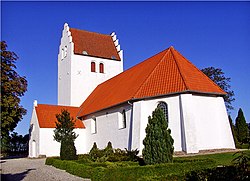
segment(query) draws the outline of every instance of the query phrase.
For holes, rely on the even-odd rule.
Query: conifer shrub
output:
[[[152,118],[150,115],[148,118],[148,123],[146,129],[146,136],[144,140],[143,139],[144,148],[142,152],[143,158],[146,164],[155,164],[172,162],[173,160],[173,153],[174,149],[173,145],[174,141],[171,135],[171,131],[168,127],[168,124],[165,117],[163,112],[160,108],[156,108],[152,114]]]
[[[106,148],[104,150],[106,158],[107,157],[113,154],[114,153],[112,145],[113,144],[109,141]]]
[[[77,159],[76,150],[74,143],[74,141],[70,139],[69,140],[65,139],[66,140],[62,140],[61,143],[60,154],[60,158],[63,160],[75,160]]]
[[[245,119],[244,114],[241,108],[240,108],[238,112],[238,113],[235,123],[236,123],[235,128],[236,126],[236,133],[238,141],[242,144],[243,143],[249,138],[248,127]]]
[[[54,138],[56,141],[61,143],[60,154],[60,158],[63,160],[73,160],[77,159],[76,150],[74,143],[74,141],[77,137],[76,133],[73,131],[75,127],[75,122],[73,118],[71,116],[70,118],[70,113],[66,110],[62,109],[61,112],[61,114],[56,114],[57,121],[56,123],[56,127],[54,131]]]
[[[93,145],[93,146],[90,151],[89,153],[91,160],[95,162],[95,161],[99,160],[99,162],[101,158],[105,156],[105,151],[97,148],[97,145],[95,141]]]

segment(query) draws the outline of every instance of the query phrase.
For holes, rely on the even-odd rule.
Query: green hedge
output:
[[[71,161],[61,160],[57,158],[46,158],[46,165],[52,165],[57,168],[65,170],[69,173],[75,175],[79,176],[83,178],[91,178],[92,181],[99,180],[117,180],[119,177],[119,180],[179,180],[185,180],[185,175],[190,172],[204,169],[211,168],[215,167],[215,161],[207,159],[203,160],[187,161],[182,161],[182,163],[171,163],[155,165],[139,166],[135,165],[135,163],[129,162],[120,162],[114,163],[110,162],[100,163],[92,163],[80,164],[75,161]]]

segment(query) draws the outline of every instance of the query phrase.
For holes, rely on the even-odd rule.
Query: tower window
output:
[[[63,60],[64,56],[64,48],[62,48],[61,53],[61,60]]]
[[[160,102],[157,107],[161,109],[163,112],[166,120],[168,123],[168,105],[164,102]]]
[[[100,73],[104,73],[104,64],[102,63],[99,64],[99,69]]]
[[[64,51],[64,58],[67,57],[67,46],[65,46]]]
[[[96,72],[96,69],[95,62],[91,62],[91,72]]]

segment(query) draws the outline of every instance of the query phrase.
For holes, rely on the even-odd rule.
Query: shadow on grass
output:
[[[25,171],[20,173],[12,174],[1,174],[1,180],[4,181],[20,181],[24,179],[28,173],[32,170],[37,170],[35,169],[28,169]]]

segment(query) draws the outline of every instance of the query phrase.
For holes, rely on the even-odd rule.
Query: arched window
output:
[[[168,105],[164,102],[160,102],[157,107],[161,109],[162,109],[163,112],[165,116],[166,121],[168,122]]]
[[[102,63],[99,64],[99,69],[100,73],[104,73],[104,64]]]
[[[95,62],[91,62],[91,72],[96,72]]]

